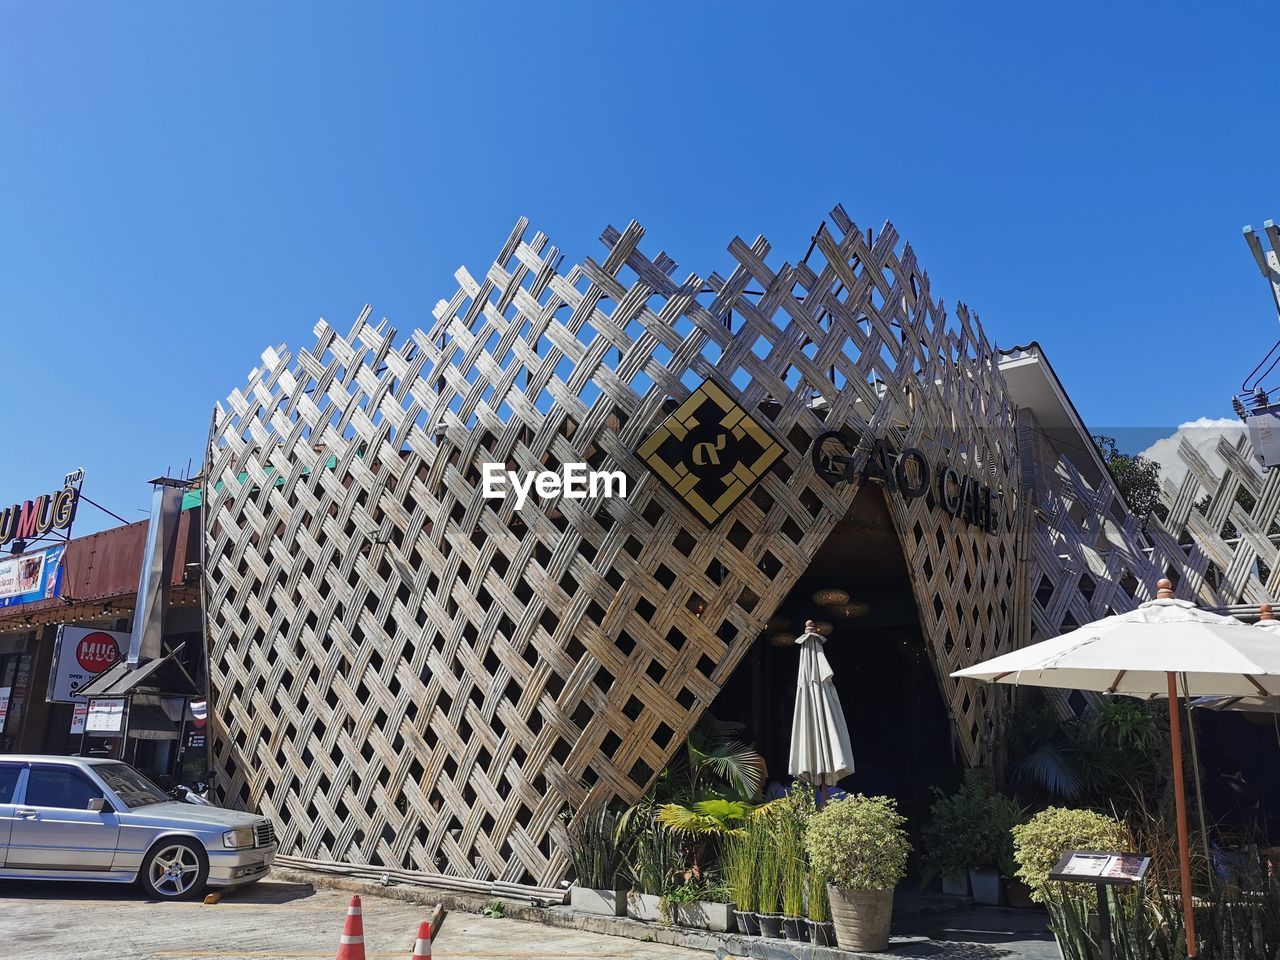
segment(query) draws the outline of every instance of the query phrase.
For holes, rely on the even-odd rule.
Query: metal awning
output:
[[[183,650],[180,645],[176,650],[166,656],[150,660],[131,670],[126,660],[119,661],[87,683],[77,693],[87,699],[118,698],[145,694],[166,697],[200,697],[204,695],[176,657]]]

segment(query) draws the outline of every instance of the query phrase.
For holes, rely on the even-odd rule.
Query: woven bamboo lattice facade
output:
[[[1020,441],[1028,471],[1024,476],[1028,503],[1037,515],[1031,576],[1031,615],[1023,642],[1038,642],[1113,613],[1124,612],[1155,596],[1155,585],[1162,576],[1171,578],[1178,596],[1211,608],[1268,602],[1280,587],[1280,470],[1260,471],[1245,441],[1218,440],[1217,453],[1225,468],[1216,474],[1189,441],[1181,440],[1176,456],[1188,470],[1180,483],[1164,482],[1160,497],[1168,516],[1151,515],[1143,521],[1133,516],[1108,476],[1092,486],[1070,458],[1052,456],[1023,410]],[[1079,713],[1090,699],[1078,691],[1061,699]]]
[[[557,250],[520,223],[482,277],[459,271],[457,292],[435,310],[435,323],[404,338],[365,311],[345,337],[321,322],[311,349],[268,351],[246,386],[217,408],[209,450],[205,585],[210,637],[214,763],[220,795],[276,817],[284,851],[301,857],[548,885],[567,873],[563,813],[617,797],[636,801],[683,740],[856,496],[858,482],[829,483],[811,461],[813,438],[836,428],[862,440],[853,459],[867,458],[872,436],[956,466],[999,493],[999,521],[991,532],[939,511],[935,496],[888,499],[911,571],[923,629],[967,760],[978,763],[990,750],[1004,695],[947,678],[951,669],[1007,649],[1017,630],[1016,598],[1027,594],[1014,544],[1025,525],[1014,413],[989,342],[962,306],[949,322],[908,245],[900,250],[894,228],[864,233],[837,207],[802,262],[770,265],[768,242],[732,242],[733,273],[677,279],[671,258],[641,253],[639,225],[604,233],[605,259],[562,270]],[[723,424],[780,450],[718,489],[696,510],[678,493],[683,467],[662,477],[639,454],[664,421],[684,431],[690,398],[727,397]],[[532,471],[577,462],[626,474],[627,498],[485,500],[480,475],[486,461]]]

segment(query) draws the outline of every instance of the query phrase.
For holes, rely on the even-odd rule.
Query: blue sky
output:
[[[1280,216],[1276,126],[1269,116],[1278,8],[1260,2],[1214,5],[845,2],[836,4],[647,3],[430,4],[0,3],[0,323],[4,336],[9,400],[0,503],[45,493],[73,466],[86,467],[86,493],[132,520],[149,504],[148,477],[199,462],[213,403],[241,383],[267,344],[305,344],[319,316],[344,329],[367,301],[402,330],[425,324],[459,264],[483,268],[522,213],[574,259],[598,254],[601,228],[641,220],[650,252],[665,248],[687,272],[726,268],[729,239],[768,234],[780,260],[800,257],[814,228],[837,201],[864,227],[892,219],[928,268],[936,295],[973,306],[999,345],[1040,340],[1088,424],[1156,425],[1230,414],[1229,396],[1277,335],[1273,304],[1240,236],[1241,225]],[[80,533],[115,522],[87,509],[76,523]]]

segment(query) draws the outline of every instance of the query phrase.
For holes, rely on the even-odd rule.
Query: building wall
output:
[[[1016,541],[1021,505],[1013,412],[978,322],[961,306],[949,321],[912,254],[891,227],[864,233],[837,207],[803,260],[779,263],[764,238],[731,243],[732,275],[680,278],[670,257],[641,253],[639,225],[604,233],[605,259],[562,269],[558,251],[521,223],[480,278],[460,270],[458,291],[436,308],[434,325],[402,339],[364,312],[346,337],[320,322],[313,348],[269,350],[247,384],[217,409],[209,454],[205,586],[210,635],[214,761],[222,795],[277,817],[285,851],[306,858],[546,885],[566,875],[565,816],[612,799],[638,800],[682,741],[853,499],[860,481],[832,484],[815,470],[810,447],[825,430],[856,436],[855,469],[867,461],[874,436],[960,468],[1002,494],[999,524],[989,533],[939,510],[935,496],[894,500],[894,518],[916,581],[917,602],[961,746],[971,763],[986,759],[999,717],[1000,695],[949,679],[950,669],[1006,649],[1015,631]],[[773,443],[780,451],[756,485],[718,519],[669,487],[641,454],[670,413],[702,419],[682,405],[710,396],[728,401],[710,420],[727,437],[742,480]],[[626,473],[629,497],[526,503],[482,498],[481,463],[551,469],[573,460]],[[727,425],[745,413],[760,423],[755,433]],[[710,497],[734,483],[716,476]]]

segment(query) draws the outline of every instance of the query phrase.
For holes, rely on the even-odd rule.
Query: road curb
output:
[[[619,917],[597,916],[575,912],[564,906],[547,907],[503,900],[503,918],[684,948],[751,960],[848,960],[855,957],[904,960],[901,953],[858,953],[797,942],[710,932]],[[289,868],[273,868],[273,877],[315,886],[429,906],[442,904],[446,910],[477,914],[494,903],[496,898],[472,896],[426,886],[387,884]],[[894,937],[893,949],[924,941],[922,937]]]

